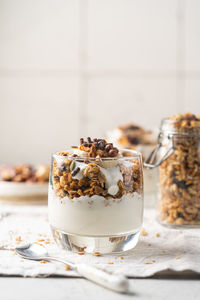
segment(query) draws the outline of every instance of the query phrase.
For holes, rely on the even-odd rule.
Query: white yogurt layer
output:
[[[59,230],[69,234],[73,234],[91,236],[105,236],[125,234],[133,233],[138,231],[142,225],[143,209],[143,200],[141,195],[137,193],[124,195],[121,199],[112,199],[106,200],[103,196],[93,195],[92,197],[84,196],[77,198],[69,199],[68,197],[62,198],[57,198],[50,187],[48,205],[49,213],[49,221],[52,226]]]
[[[13,182],[2,182],[4,181],[0,182],[0,196],[36,196],[41,195],[39,196],[47,195],[48,191],[48,183],[33,183]]]

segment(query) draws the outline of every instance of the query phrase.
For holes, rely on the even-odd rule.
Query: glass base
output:
[[[54,238],[58,246],[65,250],[76,252],[81,252],[92,253],[99,252],[102,254],[117,253],[121,253],[133,249],[136,245],[139,239],[140,231],[130,234],[126,235],[114,236],[92,237],[68,234],[60,231],[51,226],[51,230]]]

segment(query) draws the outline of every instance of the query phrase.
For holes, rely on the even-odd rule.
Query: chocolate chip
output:
[[[70,174],[73,176],[75,176],[80,170],[80,168],[78,167]]]
[[[105,147],[105,149],[108,153],[112,148],[113,147],[109,144],[108,143]]]
[[[115,157],[117,153],[115,149],[111,149],[109,152],[109,156],[114,157]]]
[[[93,140],[96,144],[98,140],[97,139],[97,138],[94,138]]]
[[[92,142],[91,138],[89,137],[87,137],[87,140],[90,145]]]
[[[82,145],[84,143],[84,139],[82,138],[80,138],[80,144]]]
[[[103,140],[98,143],[98,147],[100,150],[104,150],[105,146],[105,141]]]

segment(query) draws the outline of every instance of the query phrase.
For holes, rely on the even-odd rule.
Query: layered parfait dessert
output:
[[[142,127],[136,124],[132,123],[127,123],[117,127],[117,128],[107,133],[107,138],[109,142],[113,142],[117,147],[122,148],[132,149],[138,151],[142,153],[143,161],[147,159],[155,146],[157,142],[157,133],[151,130]],[[145,201],[145,205],[150,206],[154,205],[155,201],[156,181],[156,171],[152,170],[144,169],[144,193],[148,196],[144,198],[148,201]]]
[[[37,203],[35,204],[47,202],[48,189],[49,173],[49,166],[42,165],[34,166],[26,164],[22,164],[20,165],[12,166],[4,165],[0,166],[0,201],[8,203],[21,204],[25,204],[29,203],[32,204]]]
[[[87,252],[97,251],[104,252],[120,251],[127,250],[133,247],[137,242],[142,223],[143,209],[143,182],[141,156],[139,153],[129,150],[123,150],[119,151],[112,143],[108,143],[103,139],[94,139],[88,138],[87,141],[80,139],[80,146],[72,148],[68,151],[59,152],[53,156],[49,190],[49,221],[52,228],[55,239],[63,244],[65,240],[68,248],[75,250],[83,249]]]

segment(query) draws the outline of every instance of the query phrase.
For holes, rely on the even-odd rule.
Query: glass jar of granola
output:
[[[75,251],[84,251],[90,253],[96,252],[105,253],[126,251],[134,247],[137,243],[139,236],[143,218],[143,180],[141,155],[137,152],[130,150],[122,150],[120,151],[111,144],[102,139],[94,139],[88,138],[87,143],[81,138],[81,145],[65,152],[60,152],[53,155],[51,170],[49,190],[49,220],[54,237],[57,243],[63,248]]]
[[[200,117],[188,113],[182,115],[178,114],[166,119],[162,120],[158,141],[158,145],[149,158],[146,165],[150,167],[159,166],[158,187],[158,218],[161,223],[165,225],[177,226],[200,226]],[[155,162],[156,157],[159,159]]]

